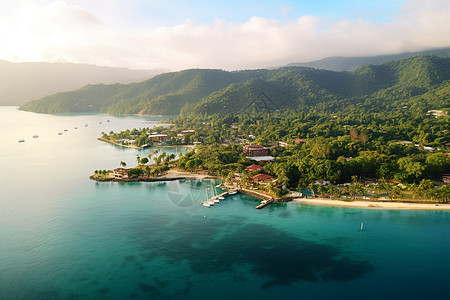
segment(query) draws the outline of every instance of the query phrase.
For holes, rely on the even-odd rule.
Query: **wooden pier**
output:
[[[230,191],[234,191],[261,199],[261,204],[260,204],[255,208],[257,209],[261,209],[275,201],[276,200],[272,197],[266,194],[252,190],[245,189],[241,188],[237,188],[224,185],[220,185],[222,189],[228,190],[224,192],[211,198],[206,201],[203,202],[203,204],[208,204],[206,205],[213,206],[216,202],[213,201],[219,197],[223,197],[230,194],[229,193]]]
[[[275,200],[271,199],[269,200],[263,200],[260,205],[257,206],[256,209],[261,209],[270,204]]]

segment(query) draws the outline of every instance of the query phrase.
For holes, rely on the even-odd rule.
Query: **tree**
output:
[[[144,157],[140,159],[140,163],[144,165],[148,163],[149,161],[147,157]]]
[[[139,155],[136,156],[136,160],[138,164],[139,165],[140,165],[141,159]]]
[[[419,184],[418,187],[419,194],[424,197],[432,197],[433,195],[434,185],[431,180],[427,179],[422,179]]]
[[[400,173],[399,171],[396,175],[396,179],[403,180],[407,182],[417,182],[422,176],[424,169],[425,171],[425,166],[423,165],[418,161],[417,161],[410,157],[402,157],[397,161]]]
[[[120,164],[121,167],[126,167],[127,164],[123,161],[121,161]]]

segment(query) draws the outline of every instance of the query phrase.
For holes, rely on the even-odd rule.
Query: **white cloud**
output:
[[[154,68],[159,67],[175,69],[198,67],[233,69],[254,68],[264,67],[298,61],[307,61],[335,55],[346,56],[387,54],[436,47],[450,46],[450,24],[450,5],[447,0],[412,0],[407,3],[402,12],[393,23],[375,24],[362,20],[343,20],[332,22],[311,16],[304,16],[289,22],[253,17],[243,24],[230,23],[223,20],[217,20],[212,24],[202,25],[190,20],[176,26],[153,28],[124,28],[111,22],[107,24],[105,16],[97,16],[83,8],[58,1],[43,6],[33,5],[4,20],[0,29],[2,40],[0,44],[0,58],[10,60],[32,60],[63,61],[135,68]]]

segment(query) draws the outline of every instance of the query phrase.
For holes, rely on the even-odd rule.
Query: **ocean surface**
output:
[[[14,107],[0,107],[0,299],[337,299],[448,299],[450,294],[450,212],[435,211],[369,210],[317,206],[294,203],[275,204],[256,211],[257,199],[235,194],[211,208],[203,208],[200,203],[218,182],[213,180],[190,180],[154,183],[97,183],[88,179],[95,169],[114,169],[123,160],[130,166],[136,165],[136,155],[148,155],[153,149],[140,150],[120,147],[98,141],[101,132],[155,126],[161,117],[116,117],[105,115],[46,115],[19,111]],[[184,147],[159,149],[174,154],[186,151]]]

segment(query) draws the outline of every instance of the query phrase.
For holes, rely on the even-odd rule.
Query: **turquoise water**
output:
[[[96,141],[101,132],[128,128],[153,126],[160,118],[114,117],[103,115],[84,115],[56,116],[22,112],[10,107],[0,107],[0,164],[2,168],[0,180],[0,299],[381,299],[447,299],[450,291],[448,280],[450,273],[450,213],[438,211],[365,210],[302,205],[294,203],[272,205],[261,210],[256,210],[257,201],[250,197],[235,194],[209,210],[199,204],[217,182],[210,180],[192,180],[156,183],[94,183],[87,178],[96,169],[110,169],[118,166],[122,160],[133,166],[137,155],[147,155],[152,149],[142,150],[122,148]],[[185,148],[164,148],[169,153],[184,152]],[[364,221],[364,231],[360,230],[360,223]],[[26,139],[24,143],[17,143],[20,138]],[[33,139],[32,134],[39,134],[39,138]]]

